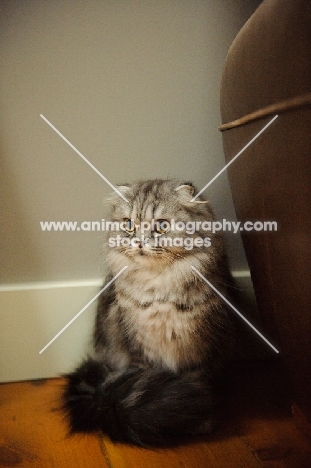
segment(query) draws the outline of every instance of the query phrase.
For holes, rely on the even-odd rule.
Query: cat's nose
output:
[[[149,237],[145,238],[143,236],[140,240],[139,244],[138,242],[138,247],[141,249],[148,243],[149,239]]]

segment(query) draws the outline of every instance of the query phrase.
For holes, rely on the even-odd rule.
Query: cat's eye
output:
[[[130,233],[134,232],[135,228],[135,225],[134,220],[127,218],[125,218],[121,224],[122,224],[122,228],[126,231]]]
[[[157,219],[159,220],[155,221],[155,226],[154,230],[159,234],[163,234],[169,231],[170,227],[170,222],[164,219]]]

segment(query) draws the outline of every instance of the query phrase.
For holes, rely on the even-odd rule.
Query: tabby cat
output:
[[[209,433],[214,426],[215,387],[226,363],[231,355],[233,337],[230,314],[225,303],[192,269],[191,264],[224,295],[228,297],[228,289],[231,281],[222,236],[202,229],[203,223],[215,220],[210,205],[200,197],[191,202],[196,190],[191,183],[172,180],[150,180],[117,187],[128,202],[113,192],[107,201],[111,207],[111,230],[105,234],[106,256],[109,272],[105,285],[114,278],[122,268],[127,267],[100,296],[94,334],[94,352],[73,372],[68,374],[64,394],[64,406],[72,432],[102,432],[109,435],[112,440],[143,446],[170,446],[182,443],[195,436]]]

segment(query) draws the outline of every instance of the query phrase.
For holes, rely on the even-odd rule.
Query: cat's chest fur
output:
[[[202,314],[201,306],[192,306],[185,310],[178,304],[184,299],[189,303],[189,289],[185,299],[185,293],[187,289],[181,280],[174,282],[167,282],[165,275],[149,276],[145,274],[138,285],[134,274],[129,281],[124,281],[121,288],[117,293],[117,300],[122,316],[122,322],[131,346],[138,347],[145,360],[149,363],[173,370],[193,365],[200,360],[198,342],[194,339]]]

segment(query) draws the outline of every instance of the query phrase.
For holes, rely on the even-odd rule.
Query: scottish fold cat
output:
[[[199,196],[194,202],[195,187],[191,183],[174,180],[149,180],[117,187],[127,201],[114,192],[109,197],[111,229],[105,233],[105,251],[109,274],[104,283],[114,278],[122,268],[126,268],[101,295],[99,300],[94,335],[94,352],[74,371],[66,376],[66,385],[64,393],[64,406],[72,432],[105,432],[114,441],[146,446],[168,446],[182,443],[198,435],[209,433],[215,425],[215,405],[218,382],[232,353],[233,329],[228,308],[224,302],[193,270],[192,265],[215,286],[220,293],[228,298],[231,283],[224,243],[220,233],[207,232],[203,223],[214,221],[211,205]]]

